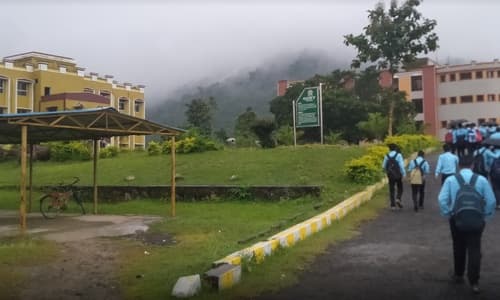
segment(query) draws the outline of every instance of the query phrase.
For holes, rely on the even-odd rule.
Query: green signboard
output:
[[[312,87],[310,88],[305,88],[300,95],[296,103],[296,128],[307,127],[315,127],[320,126],[319,97],[319,87]]]

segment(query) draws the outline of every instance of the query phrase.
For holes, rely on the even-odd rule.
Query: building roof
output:
[[[10,114],[0,115],[0,144],[17,144],[21,143],[21,128],[24,124],[28,126],[28,143],[33,144],[51,141],[83,140],[90,139],[100,139],[105,137],[135,135],[163,135],[174,136],[182,133],[186,130],[159,124],[143,119],[124,114],[111,107],[104,108],[88,109],[66,111],[46,112],[41,112],[18,114]]]
[[[75,63],[75,61],[73,58],[67,57],[51,54],[33,51],[29,52],[27,52],[13,55],[4,57],[3,60],[6,61],[14,61],[26,58],[33,57],[53,60],[60,61],[68,63]]]

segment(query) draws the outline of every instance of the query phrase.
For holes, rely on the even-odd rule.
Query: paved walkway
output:
[[[405,182],[403,199],[404,209],[398,212],[386,210],[375,220],[360,226],[361,234],[352,240],[330,247],[326,253],[316,258],[308,270],[301,275],[299,284],[283,290],[276,294],[261,295],[258,299],[413,299],[500,299],[500,212],[488,223],[483,236],[483,257],[480,284],[482,291],[481,295],[472,295],[468,284],[461,285],[449,284],[448,274],[452,269],[453,262],[450,232],[447,220],[440,216],[437,203],[437,197],[440,187],[440,180],[436,180],[432,177],[427,180],[425,210],[415,213],[412,208],[411,187]],[[436,156],[429,157],[433,171],[436,164]]]

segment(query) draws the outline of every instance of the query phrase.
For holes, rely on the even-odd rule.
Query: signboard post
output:
[[[294,137],[296,133],[296,128],[316,127],[320,127],[321,133],[321,144],[323,144],[323,125],[322,110],[321,87],[321,83],[319,87],[314,87],[304,88],[294,105],[294,109],[293,113],[294,117]]]

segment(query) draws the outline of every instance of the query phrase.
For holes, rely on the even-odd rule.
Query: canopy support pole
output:
[[[171,145],[171,216],[174,217],[176,216],[176,182],[175,178],[176,174],[176,159],[175,136],[172,136],[171,139],[172,144]]]
[[[30,144],[30,148],[29,165],[29,186],[28,205],[28,213],[32,212],[32,198],[33,186],[32,182],[33,176],[33,159],[34,145],[32,144]]]
[[[22,233],[24,233],[26,226],[26,176],[27,154],[27,140],[28,128],[25,124],[21,128],[21,170],[20,189],[20,193],[21,197],[20,202],[20,224]]]
[[[99,140],[94,139],[93,150],[93,208],[94,214],[98,213],[97,209],[98,201],[98,197],[97,176],[97,166],[98,154]]]

